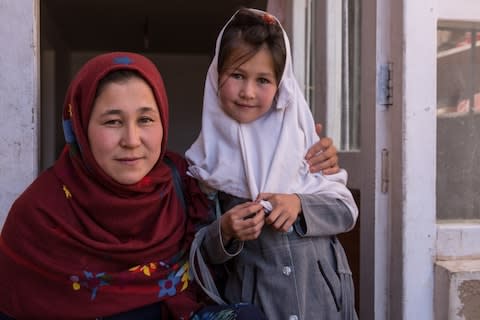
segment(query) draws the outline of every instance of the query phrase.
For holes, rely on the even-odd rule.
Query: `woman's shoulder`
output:
[[[187,162],[183,156],[178,153],[171,151],[167,150],[165,155],[164,160],[169,159],[175,166],[179,171],[181,175],[182,176],[186,175],[186,173],[188,166]]]

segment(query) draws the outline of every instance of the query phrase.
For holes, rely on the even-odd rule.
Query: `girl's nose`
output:
[[[244,99],[250,99],[254,97],[255,91],[254,84],[250,81],[245,81],[243,84],[243,85],[240,92],[240,97]]]

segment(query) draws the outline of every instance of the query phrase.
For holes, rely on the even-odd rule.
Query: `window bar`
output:
[[[473,113],[475,109],[475,92],[477,88],[476,87],[476,67],[477,67],[475,63],[476,59],[477,37],[477,30],[472,28],[471,33],[471,62],[472,68],[470,68],[470,79],[471,79],[469,87],[470,93],[469,95],[470,103],[469,113]]]
[[[314,64],[313,59],[314,56],[313,51],[314,50],[312,40],[314,36],[313,28],[314,18],[314,5],[311,0],[308,0],[305,9],[306,22],[305,28],[306,32],[305,37],[305,51],[306,55],[305,60],[305,94],[307,102],[311,109],[313,108],[314,104],[314,96],[313,92],[314,84],[314,70],[311,69]]]
[[[342,118],[341,123],[341,148],[344,150],[350,150],[350,108],[349,85],[350,81],[349,62],[349,6],[348,4],[349,0],[343,0],[342,3],[342,69],[341,102],[341,106],[342,110],[341,115]]]

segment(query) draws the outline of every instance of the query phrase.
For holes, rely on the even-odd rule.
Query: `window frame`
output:
[[[437,220],[436,252],[438,260],[467,259],[480,257],[480,247],[478,247],[478,239],[480,239],[480,220]],[[437,27],[439,20],[474,21],[480,22],[480,6],[477,0],[438,0],[437,15]]]

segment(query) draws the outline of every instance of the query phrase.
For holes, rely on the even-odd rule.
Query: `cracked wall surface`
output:
[[[469,260],[459,260],[437,261],[435,269],[435,320],[480,320],[480,259],[471,259]]]

